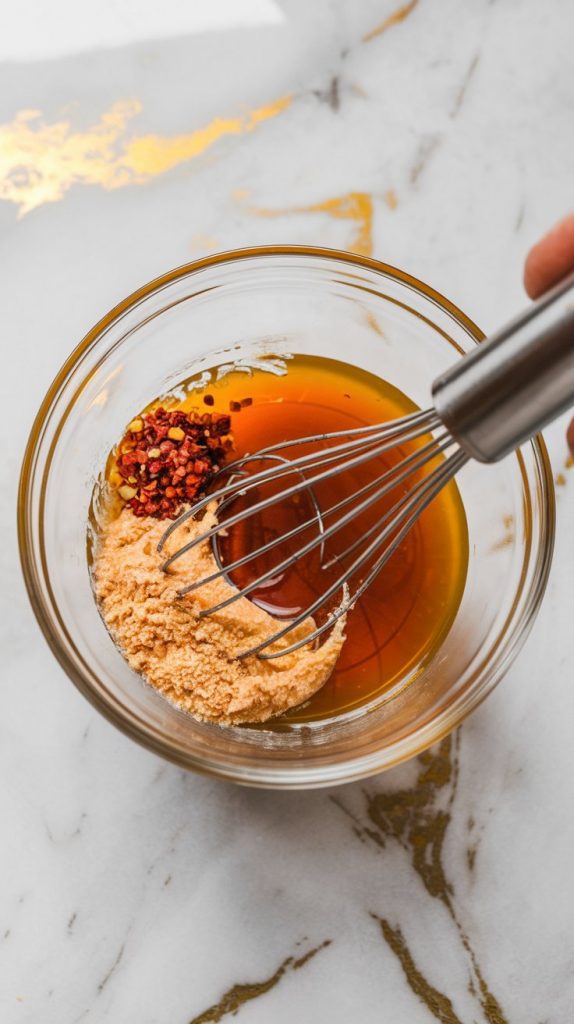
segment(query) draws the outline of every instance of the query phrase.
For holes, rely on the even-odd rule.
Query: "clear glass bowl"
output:
[[[19,496],[19,533],[22,565],[33,608],[50,647],[75,685],[114,725],[155,752],[183,766],[240,783],[276,788],[316,787],[349,781],[376,773],[420,752],[456,726],[495,686],[516,656],[539,608],[550,566],[554,533],[554,491],[547,453],[540,437],[496,466],[467,465],[458,479],[469,527],[470,558],[464,595],[453,626],[435,655],[402,687],[343,722],[332,721],[282,730],[219,727],[199,722],[169,704],[130,670],[106,631],[94,603],[86,559],[87,514],[94,481],[127,421],[153,398],[198,371],[226,361],[250,360],[264,353],[296,352],[334,357],[366,369],[390,381],[423,408],[429,406],[431,381],[483,337],[475,325],[446,299],[409,275],[373,260],[329,250],[289,246],[249,249],[213,256],[175,270],[140,289],[103,318],[73,352],[49,390],[34,423],[24,459]]]

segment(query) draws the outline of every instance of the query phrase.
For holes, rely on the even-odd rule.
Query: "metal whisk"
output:
[[[305,437],[270,446],[226,465],[217,477],[229,480],[185,511],[165,531],[158,547],[161,552],[167,540],[186,520],[199,514],[212,502],[218,502],[218,517],[238,498],[244,499],[252,490],[295,476],[297,480],[223,520],[171,553],[161,567],[166,570],[198,543],[211,540],[219,569],[215,572],[180,589],[181,596],[223,576],[229,580],[233,572],[278,548],[280,560],[264,573],[214,606],[201,611],[201,617],[218,611],[249,594],[318,549],[323,557],[328,540],[375,506],[401,484],[402,492],[334,561],[344,561],[354,552],[356,556],[310,605],[262,643],[242,653],[268,659],[281,656],[317,639],[351,608],[372,583],[430,503],[471,457],[487,464],[503,458],[574,403],[574,278],[570,278],[462,359],[432,385],[433,408],[385,423]],[[312,517],[223,566],[216,541],[249,518],[304,493],[311,499]],[[396,447],[421,439],[415,449],[385,472],[327,508],[321,509],[315,495],[316,487],[353,470]],[[311,616],[315,616],[342,592],[340,603],[313,632],[279,651],[264,651]],[[313,537],[281,559],[281,548],[315,525]],[[248,465],[255,463],[272,463],[268,467],[247,475]],[[290,459],[285,452],[305,445],[305,454]],[[428,473],[423,472],[433,459],[437,465]],[[354,590],[349,584],[358,577]]]

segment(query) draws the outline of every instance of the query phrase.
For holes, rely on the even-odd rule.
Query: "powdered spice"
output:
[[[182,585],[211,575],[217,568],[209,541],[203,542],[182,555],[167,574],[160,569],[165,555],[211,528],[216,521],[213,507],[209,509],[201,522],[190,520],[182,525],[160,556],[156,548],[165,528],[159,521],[135,518],[124,510],[106,527],[94,565],[94,582],[101,613],[111,634],[130,666],[173,703],[193,714],[196,718],[222,724],[262,722],[304,702],[320,689],[332,673],[344,642],[345,618],[340,619],[322,647],[307,646],[274,660],[263,661],[253,655],[239,659],[239,654],[271,636],[282,624],[244,597],[202,620],[200,611],[236,593],[222,576],[192,594],[177,596]],[[315,623],[310,617],[270,649],[280,650],[312,633]]]

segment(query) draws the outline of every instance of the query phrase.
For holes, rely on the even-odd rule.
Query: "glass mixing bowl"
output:
[[[424,408],[431,404],[430,382],[483,337],[477,327],[447,300],[409,275],[373,260],[329,250],[286,246],[242,250],[210,257],[175,270],[141,288],[102,319],[73,352],[49,390],[34,423],[24,459],[19,496],[19,533],[22,565],[33,608],[50,647],[75,685],[114,725],[155,752],[183,766],[240,783],[276,788],[316,787],[348,781],[376,773],[422,751],[458,724],[495,686],[516,656],[539,608],[550,566],[554,533],[554,491],[547,453],[540,437],[496,466],[468,464],[457,478],[469,525],[470,557],[464,596],[450,631],[433,656],[389,695],[344,719],[277,730],[206,725],[170,705],[128,667],[104,627],[93,599],[86,557],[87,514],[95,479],[129,419],[158,395],[199,371],[224,362],[249,362],[263,354],[305,353],[341,359],[383,377]]]

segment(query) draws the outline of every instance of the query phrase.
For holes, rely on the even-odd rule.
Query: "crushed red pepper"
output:
[[[176,518],[184,504],[194,501],[206,487],[232,447],[230,415],[217,413],[189,414],[179,410],[169,411],[160,406],[152,412],[141,415],[131,422],[118,448],[116,464],[123,481],[118,490],[119,495],[136,516],[149,516],[161,519]]]
[[[231,412],[240,412],[244,408],[251,406],[253,403],[252,397],[246,397],[238,401],[236,400],[231,400],[229,403],[229,408]],[[205,402],[209,396],[206,396],[204,399]]]

